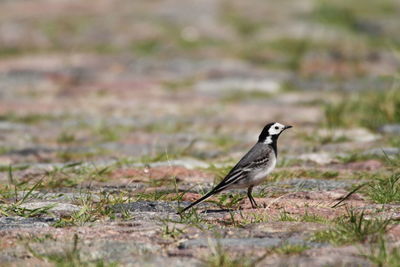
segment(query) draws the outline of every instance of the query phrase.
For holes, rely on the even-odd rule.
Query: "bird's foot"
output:
[[[253,200],[251,202],[250,200],[252,208],[254,209],[258,208],[258,207],[257,203]]]

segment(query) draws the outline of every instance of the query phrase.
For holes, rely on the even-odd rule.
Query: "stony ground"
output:
[[[11,266],[280,266],[399,266],[400,258],[400,148],[400,91],[396,79],[400,67],[399,2],[395,0],[314,1],[310,0],[258,1],[190,1],[186,0],[142,1],[13,0],[0,2],[0,265]],[[252,209],[244,191],[231,191],[214,197],[185,214],[179,216],[176,212],[208,191],[255,142],[262,127],[271,120],[293,125],[293,129],[284,133],[279,140],[279,165],[267,182],[256,189],[254,194],[260,208]]]

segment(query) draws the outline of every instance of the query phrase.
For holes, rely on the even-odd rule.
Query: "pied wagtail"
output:
[[[252,196],[252,190],[254,186],[258,185],[264,181],[269,173],[274,169],[277,161],[277,140],[281,133],[285,130],[293,126],[286,126],[280,123],[274,122],[266,125],[259,136],[258,141],[229,172],[223,180],[208,193],[185,208],[178,213],[182,213],[199,203],[216,194],[227,189],[242,188],[248,188],[247,195],[253,208],[257,208],[257,204]]]

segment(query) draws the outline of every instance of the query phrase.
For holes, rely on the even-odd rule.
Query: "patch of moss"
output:
[[[225,22],[234,29],[239,36],[245,38],[249,37],[257,33],[257,31],[261,29],[262,25],[263,24],[257,21],[256,21],[252,18],[244,16],[240,14],[240,10],[238,10],[227,3],[224,5],[223,12],[224,10],[222,17],[224,22]]]
[[[29,124],[36,124],[45,121],[59,120],[60,119],[64,117],[56,116],[55,115],[48,113],[50,114],[33,113],[29,114],[18,114],[11,112],[8,113],[0,114],[0,120],[14,122]]]
[[[370,199],[376,203],[384,204],[395,203],[400,203],[400,173],[396,173],[388,177],[378,178],[378,177],[370,182],[366,188],[365,186],[364,192]]]
[[[400,90],[396,88],[390,90],[372,91],[349,94],[344,95],[338,102],[327,103],[324,108],[325,110],[325,125],[330,128],[339,127],[349,127],[360,126],[369,128],[376,131],[378,127],[390,123],[400,123]]]
[[[245,101],[253,100],[257,100],[270,99],[271,98],[273,94],[271,93],[254,90],[252,91],[246,91],[231,90],[231,91],[223,96],[221,100],[224,103],[235,103]]]
[[[332,4],[328,1],[319,1],[318,4],[312,14],[312,18],[317,21],[324,24],[336,26],[347,30],[357,32],[359,23],[359,18],[357,18],[355,12],[351,9],[347,7],[340,6]]]
[[[295,254],[299,254],[308,249],[311,248],[304,244],[291,244],[287,243],[280,246],[274,247],[271,251],[279,254],[290,255]]]
[[[346,215],[341,217],[337,219],[333,227],[330,229],[316,232],[312,238],[313,241],[324,242],[329,242],[336,245],[341,245],[353,243],[358,242],[364,242],[368,241],[372,243],[376,242],[377,240],[385,234],[390,223],[390,220],[384,219],[366,219],[364,212],[357,212],[348,208]]]
[[[398,267],[400,260],[400,248],[398,247],[392,246],[391,247],[389,242],[388,242],[383,238],[381,238],[378,243],[371,246],[369,251],[364,250],[361,254],[363,256],[369,260],[377,266],[394,267]]]

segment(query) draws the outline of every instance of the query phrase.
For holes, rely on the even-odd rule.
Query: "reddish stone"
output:
[[[345,168],[352,170],[361,170],[370,171],[379,169],[385,166],[384,165],[384,164],[378,160],[371,159],[371,160],[364,161],[358,162],[353,162],[346,164],[345,163]]]

